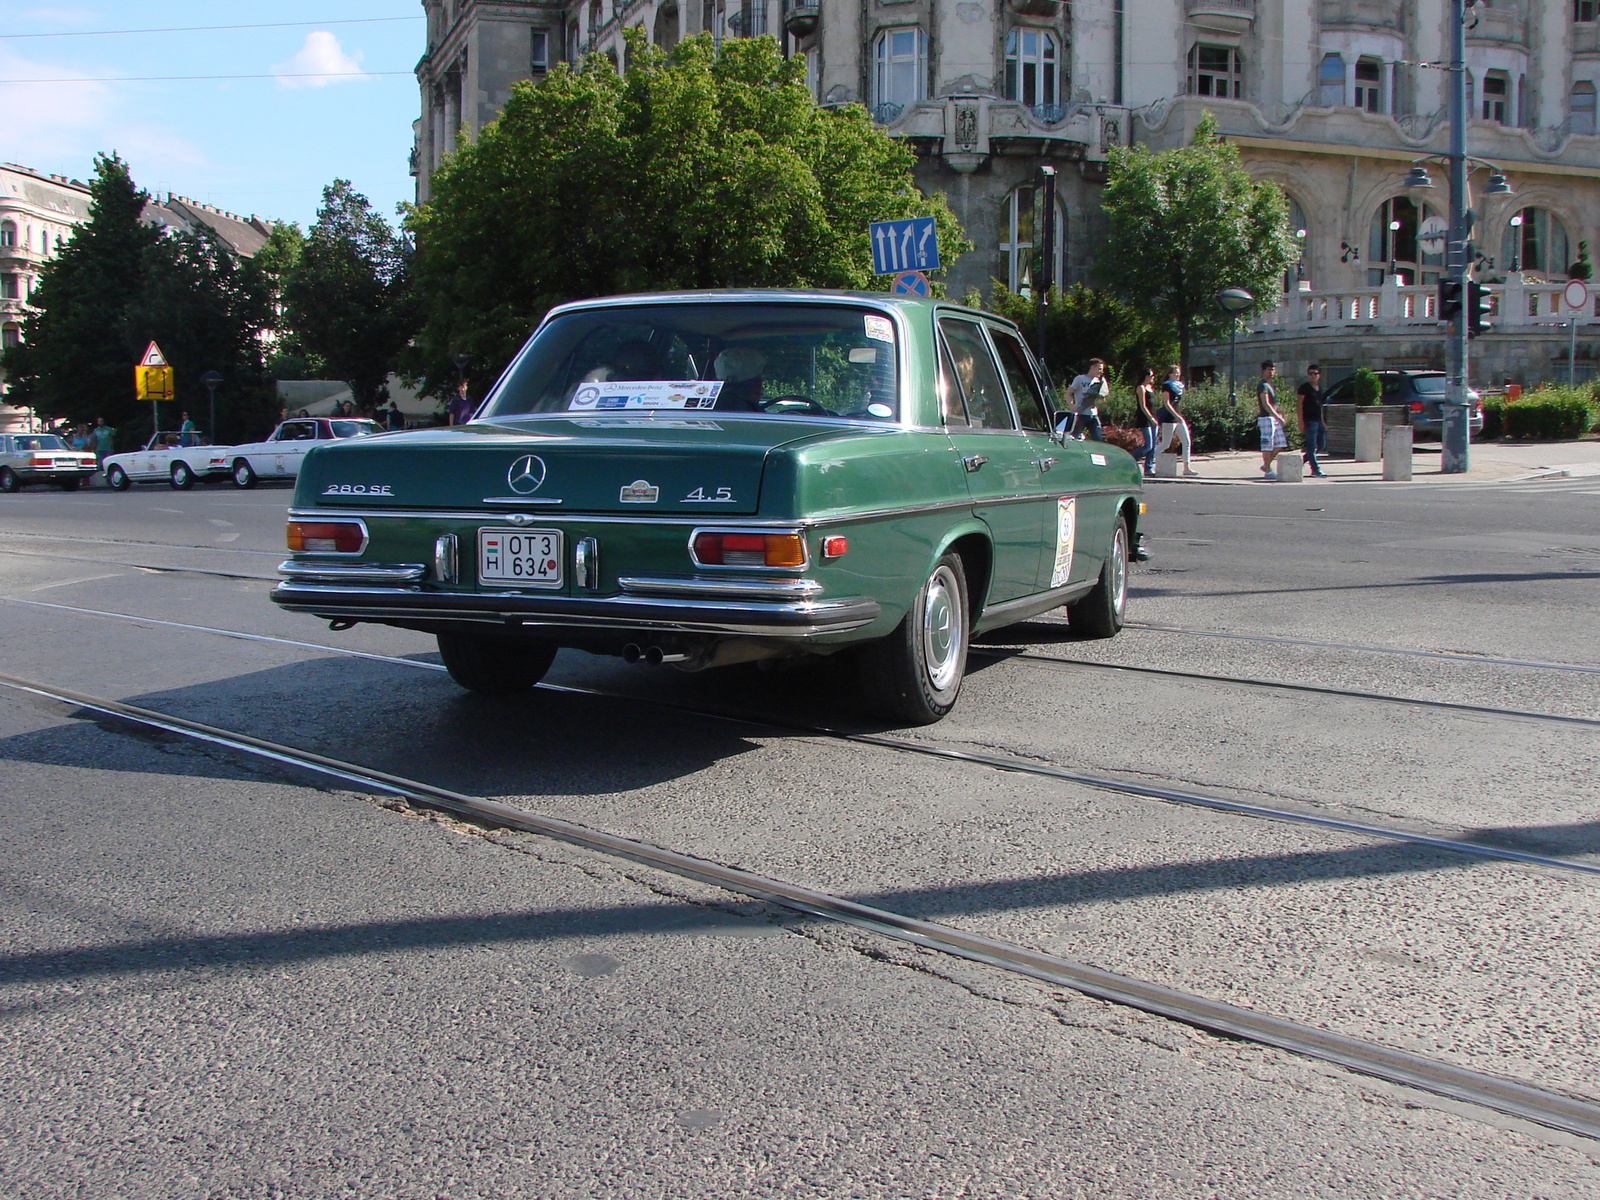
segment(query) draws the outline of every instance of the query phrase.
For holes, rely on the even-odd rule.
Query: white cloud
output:
[[[279,85],[286,88],[319,87],[346,80],[367,78],[360,68],[361,53],[357,51],[353,57],[345,51],[334,34],[327,31],[312,31],[307,34],[299,51],[290,59],[272,67]]]

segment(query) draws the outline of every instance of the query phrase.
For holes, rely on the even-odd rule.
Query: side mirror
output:
[[[1064,446],[1066,441],[1074,414],[1067,410],[1055,410],[1052,414],[1053,438]]]

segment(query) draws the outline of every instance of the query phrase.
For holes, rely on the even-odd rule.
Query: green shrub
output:
[[[1354,403],[1359,406],[1373,405],[1378,403],[1382,392],[1382,385],[1379,376],[1371,368],[1361,367],[1355,372]]]
[[[1503,396],[1488,396],[1481,399],[1484,421],[1480,439],[1487,441],[1498,440],[1505,436],[1504,412],[1506,403]]]
[[[1548,388],[1529,393],[1503,407],[1504,436],[1520,440],[1569,440],[1579,437],[1589,429],[1593,419],[1588,403],[1572,389]]]

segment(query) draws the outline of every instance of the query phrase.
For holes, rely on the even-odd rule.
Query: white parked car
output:
[[[109,456],[104,463],[107,485],[116,490],[125,490],[134,482],[167,481],[173,489],[186,490],[192,488],[197,480],[226,477],[229,472],[226,461],[219,463],[218,454],[223,449],[208,442],[201,432],[191,431],[182,433],[162,432],[155,433],[143,449]]]
[[[382,433],[384,429],[373,420],[349,418],[303,418],[283,421],[269,438],[260,442],[218,449],[212,465],[231,475],[234,484],[241,488],[252,488],[259,479],[295,479],[306,452],[318,445],[336,440]]]

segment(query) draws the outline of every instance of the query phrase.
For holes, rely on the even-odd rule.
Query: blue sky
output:
[[[0,0],[0,159],[87,181],[96,152],[116,150],[129,162],[136,183],[152,193],[173,192],[235,213],[311,223],[325,183],[346,177],[393,221],[396,204],[414,195],[407,162],[419,100],[412,69],[424,50],[423,9],[415,0],[343,0],[334,4],[284,0],[268,5],[173,0],[169,2],[23,3]],[[269,23],[305,22],[284,27],[98,36],[99,31]],[[231,76],[220,80],[144,80],[153,76]],[[66,37],[18,37],[25,34],[74,34]]]

